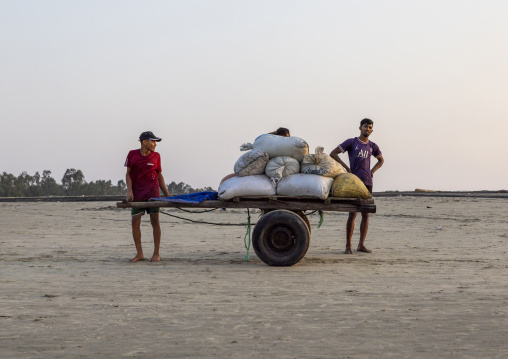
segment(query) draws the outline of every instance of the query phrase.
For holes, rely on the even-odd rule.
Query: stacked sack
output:
[[[373,198],[369,191],[361,180],[355,175],[351,173],[344,173],[336,177],[333,183],[331,191],[331,195],[334,197],[351,198],[357,198],[366,199]]]
[[[260,135],[253,143],[244,144],[240,147],[242,151],[250,151],[241,156],[234,165],[234,171],[236,176],[230,178],[226,177],[220,185],[218,192],[220,199],[227,200],[237,196],[272,196],[277,194],[277,182],[284,177],[296,173],[300,173],[300,163],[305,155],[308,154],[308,145],[303,139],[296,137],[285,137],[268,134]]]
[[[307,142],[298,137],[286,137],[269,134],[265,134],[257,137],[253,144],[249,143],[241,145],[241,151],[256,150],[260,150],[267,153],[270,159],[279,156],[289,156],[295,158],[298,162],[302,161],[304,156],[309,153],[309,148]]]
[[[365,194],[354,178],[363,185],[356,176],[346,173],[345,169],[328,155],[324,153],[324,147],[317,147],[314,154],[309,154],[309,146],[303,139],[296,137],[285,137],[268,134],[260,135],[253,143],[241,145],[241,151],[251,150],[239,158],[234,165],[234,174],[228,176],[223,179],[219,187],[218,194],[220,199],[227,200],[240,196],[267,196],[280,195],[298,197],[307,197],[325,199],[330,195],[338,197],[356,197],[365,198]],[[365,192],[370,195],[366,187]]]
[[[257,137],[253,144],[249,143],[240,146],[242,151],[250,150],[237,160],[234,167],[235,175],[230,175],[224,178],[219,187],[219,199],[226,200],[241,196],[271,196],[276,195],[299,197],[307,197],[324,199],[328,198],[335,177],[346,172],[342,166],[324,152],[324,147],[318,147],[315,154],[309,154],[309,144],[299,137],[285,137],[267,134]]]
[[[308,197],[326,199],[329,195],[331,187],[333,183],[333,179],[338,175],[346,172],[342,166],[328,155],[324,153],[324,147],[317,147],[314,154],[307,154],[303,156],[300,168],[301,173],[283,178],[278,184],[277,189],[277,194],[282,195],[301,197]]]
[[[346,173],[346,171],[340,164],[328,155],[324,153],[324,147],[317,147],[314,154],[305,155],[302,161],[301,168],[301,173],[311,174],[315,174],[327,177],[336,178],[339,174]]]

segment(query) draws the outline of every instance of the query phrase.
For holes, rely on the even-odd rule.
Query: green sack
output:
[[[349,173],[344,173],[336,177],[334,181],[332,186],[331,193],[332,197],[352,198],[356,198],[367,199],[372,198],[372,196],[364,184],[356,175]]]

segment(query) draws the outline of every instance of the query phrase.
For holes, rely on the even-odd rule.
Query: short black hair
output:
[[[290,134],[289,129],[281,127],[279,127],[275,132],[275,134],[279,136],[283,136],[290,137]]]
[[[365,119],[361,120],[360,125],[361,128],[364,124],[370,125],[373,125],[374,122],[370,119],[368,118],[363,118]]]

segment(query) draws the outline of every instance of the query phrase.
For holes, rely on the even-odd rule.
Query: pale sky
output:
[[[81,169],[87,181],[102,179],[117,181],[125,178],[124,160],[129,150],[139,148],[138,135],[148,129],[164,139],[158,146],[166,182],[182,181],[194,187],[210,186],[217,189],[219,181],[233,170],[234,162],[242,155],[239,146],[281,126],[289,128],[292,135],[305,139],[312,150],[322,145],[327,153],[347,138],[359,136],[359,121],[366,116],[375,121],[371,140],[379,145],[386,163],[374,176],[374,190],[493,190],[508,189],[507,141],[503,137],[508,131],[508,1],[435,0],[415,1],[277,1],[124,1],[49,1],[0,0],[0,101],[1,141],[0,172],[33,174],[48,169],[58,182],[67,168]]]

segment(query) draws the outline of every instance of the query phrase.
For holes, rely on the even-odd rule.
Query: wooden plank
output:
[[[124,196],[54,196],[50,197],[0,197],[0,202],[85,202],[108,201],[120,201],[126,197]]]
[[[322,201],[289,201],[285,202],[270,200],[244,200],[238,202],[224,201],[219,200],[213,201],[204,201],[200,203],[178,203],[163,201],[133,202],[125,203],[121,202],[116,204],[118,208],[143,208],[158,207],[181,208],[247,208],[270,209],[307,210],[339,211],[342,212],[357,212],[376,213],[376,205],[372,203],[359,203],[355,204],[345,201],[339,202],[335,201],[327,204]]]
[[[333,197],[329,197],[325,200],[318,199],[313,197],[304,197],[284,196],[274,195],[272,196],[252,196],[234,197],[231,201],[238,202],[248,200],[261,200],[284,201],[295,201],[308,202],[306,201],[315,202],[337,202],[360,203],[369,203],[374,204],[374,198],[369,199],[351,198]]]

